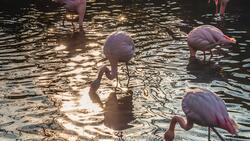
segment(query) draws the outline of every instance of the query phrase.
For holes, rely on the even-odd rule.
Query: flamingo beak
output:
[[[225,35],[224,36],[225,38],[231,42],[231,43],[236,44],[236,39],[235,38],[231,38]]]

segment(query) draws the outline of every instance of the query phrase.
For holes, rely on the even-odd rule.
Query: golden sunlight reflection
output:
[[[66,46],[64,45],[60,45],[56,47],[55,48],[56,52],[57,51],[66,49]]]
[[[77,15],[73,14],[66,14],[66,19],[74,19],[78,16]]]
[[[98,132],[98,134],[104,136],[109,137],[107,136],[111,137],[111,136],[115,137],[115,136],[111,134],[109,134],[113,132],[113,130],[109,128],[108,128],[102,124],[103,125],[94,126],[90,126],[86,125],[82,127],[77,126],[68,121],[63,119],[64,118],[58,118],[58,122],[60,122],[64,128],[68,130],[69,131],[74,131],[77,135],[82,136],[85,138],[89,139],[93,140],[92,139],[96,138],[96,135],[91,133],[95,133]],[[74,137],[75,136],[70,136],[65,134],[62,136],[68,139],[73,139]],[[105,139],[104,139],[100,139],[100,141],[109,141]],[[63,133],[64,132],[60,133],[63,134]]]
[[[80,55],[78,55],[73,58],[71,58],[71,60],[76,62],[80,62],[84,60],[88,60],[90,58],[85,56],[86,57],[84,57]]]
[[[68,100],[64,102],[63,101],[62,108],[61,110],[65,112],[68,111],[83,110],[87,112],[96,113],[98,113],[102,111],[102,107],[97,103],[93,103],[93,102],[90,97],[89,94],[89,87],[88,87],[84,89],[82,89],[80,90],[80,94],[77,98],[73,99],[73,98]]]
[[[67,62],[67,66],[72,67],[74,67],[78,65],[78,64],[73,62],[69,62],[68,64]]]
[[[91,30],[90,33],[95,35],[95,37],[103,37],[104,35],[104,34],[100,32],[96,32],[93,28],[92,32]],[[102,27],[103,26],[99,24],[96,26],[98,26]]]
[[[101,52],[97,50],[94,50],[89,53],[90,54],[96,56],[97,56],[101,54]]]
[[[83,81],[81,80],[87,77],[82,76],[84,75],[79,74],[75,76],[75,79],[78,81]]]
[[[124,16],[126,15],[119,15],[118,17],[118,21],[121,22],[123,22],[127,20],[128,19]]]
[[[95,47],[99,45],[100,44],[94,43],[89,43],[88,46],[91,47]]]
[[[89,92],[89,88],[88,87],[84,89],[80,92],[81,99],[80,97],[80,107],[85,109],[91,112],[93,112],[97,113],[101,111],[102,111],[102,109],[99,104],[95,103],[93,103],[88,93]]]
[[[53,28],[49,28],[48,31],[50,33],[54,33],[55,29]]]

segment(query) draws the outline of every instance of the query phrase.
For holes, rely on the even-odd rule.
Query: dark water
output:
[[[181,109],[181,100],[184,94],[184,89],[190,87],[203,87],[218,93],[225,101],[230,114],[237,122],[239,126],[239,136],[232,136],[223,130],[219,130],[227,140],[240,141],[250,140],[250,47],[250,17],[249,2],[245,0],[231,1],[228,6],[224,20],[212,14],[215,10],[213,5],[208,6],[207,1],[194,0],[190,1],[174,0],[119,0],[115,1],[107,0],[88,0],[87,13],[84,22],[84,31],[74,31],[69,21],[65,21],[65,27],[62,26],[62,20],[65,13],[65,9],[48,0],[24,0],[20,1],[8,0],[1,0],[0,5],[0,91],[0,140],[68,140],[72,141],[77,140],[89,141],[94,140],[108,141],[112,140],[143,141],[162,140],[163,135],[173,115],[184,115]],[[117,30],[123,30],[131,33],[136,45],[136,53],[134,59],[129,63],[130,77],[126,76],[126,67],[120,63],[119,72],[119,90],[114,94],[115,81],[108,81],[105,77],[97,95],[88,95],[89,83],[94,80],[100,67],[108,62],[103,60],[102,47],[107,36],[112,32]],[[234,37],[238,42],[237,47],[214,51],[215,56],[209,65],[198,64],[189,60],[189,53],[186,41],[187,34],[192,28],[204,24],[215,25],[228,35]],[[177,125],[176,140],[184,140],[203,141],[207,140],[207,128],[196,126],[190,131],[185,131]],[[216,135],[212,133],[212,140],[218,140]],[[202,59],[202,55],[200,52],[198,57]]]

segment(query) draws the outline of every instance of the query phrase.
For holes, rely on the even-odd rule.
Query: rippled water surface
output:
[[[0,98],[0,140],[71,140],[69,141],[80,140],[86,141],[97,140],[153,141],[163,140],[163,135],[173,115],[184,115],[181,109],[181,100],[184,94],[184,89],[191,87],[203,87],[219,94],[225,101],[230,114],[239,124],[239,132],[238,136],[232,136],[223,130],[219,130],[227,140],[242,141],[250,140],[250,30],[249,2],[242,0],[230,1],[224,20],[214,15],[214,5],[207,6],[207,0],[114,0],[87,0],[87,12],[84,22],[84,31],[79,31],[75,22],[76,28],[74,32],[70,21],[66,19],[65,26],[62,26],[62,21],[65,14],[65,9],[48,0],[24,0],[20,1],[4,0],[0,3]],[[96,95],[88,95],[89,85],[96,77],[99,68],[109,62],[104,60],[102,49],[105,39],[109,34],[117,30],[123,30],[130,33],[136,45],[135,57],[129,63],[130,77],[127,76],[124,64],[119,64],[119,84],[118,91],[114,91],[116,80],[110,81],[105,77]],[[207,66],[189,61],[189,53],[186,41],[187,34],[192,28],[204,24],[215,25],[228,35],[234,37],[238,42],[237,47],[214,51],[215,56]],[[177,125],[176,140],[182,140],[203,141],[207,140],[207,128],[198,126],[189,131],[185,131]],[[212,140],[219,140],[216,135],[212,133]],[[199,52],[199,58],[204,57]]]

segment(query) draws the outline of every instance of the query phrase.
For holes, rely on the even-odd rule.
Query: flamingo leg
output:
[[[210,50],[210,56],[209,61],[212,59],[213,55],[212,50]]]
[[[64,22],[65,24],[65,16],[63,16],[63,21],[62,22],[63,26],[65,26]]]
[[[126,62],[127,75],[128,75],[127,87],[128,87],[130,79],[129,71],[128,66],[128,62]]]
[[[71,23],[73,27],[73,31],[75,31],[75,27],[73,21],[74,20],[72,14],[71,17],[72,15]]]
[[[218,12],[218,8],[219,4],[218,6],[219,1],[217,0],[215,0],[216,8],[216,15]]]
[[[210,139],[210,127],[208,127],[208,141],[212,141]]]
[[[118,74],[116,77],[116,83],[115,92],[117,90],[119,79],[118,78]]]
[[[204,60],[203,59],[204,63],[206,59],[206,55],[204,50],[203,52]]]
[[[127,72],[128,78],[129,76],[129,71],[128,66],[128,62],[126,62],[126,66]]]
[[[217,131],[214,127],[211,127],[212,129],[217,135],[221,140],[222,141],[226,141],[224,139]]]

